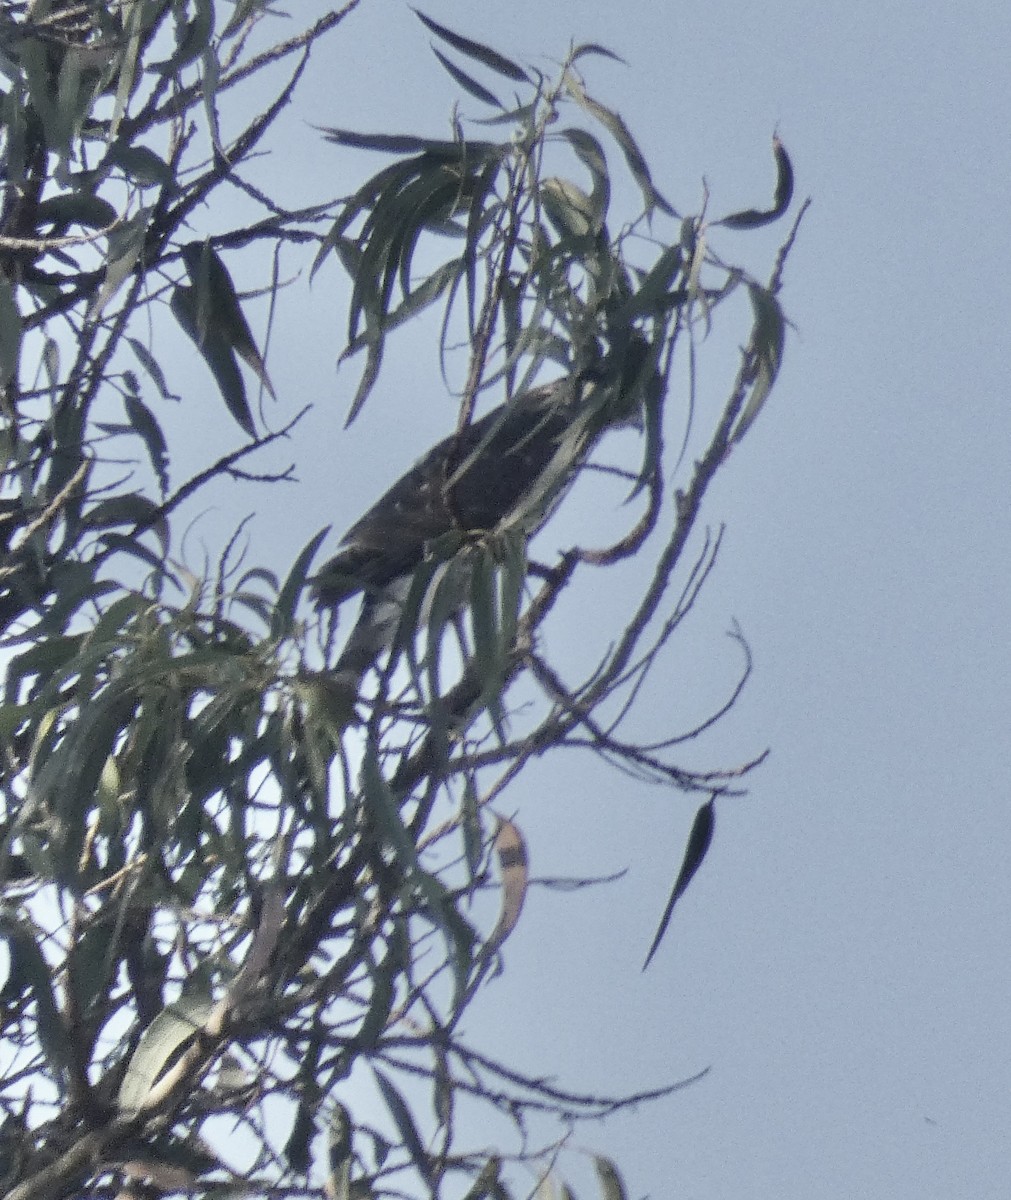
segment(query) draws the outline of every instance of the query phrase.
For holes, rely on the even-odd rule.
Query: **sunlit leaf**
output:
[[[94,320],[99,317],[108,303],[135,268],[146,239],[150,209],[143,208],[108,235],[108,255],[103,283],[97,294],[92,306],[91,316]]]
[[[125,1112],[135,1111],[141,1108],[147,1096],[175,1053],[193,1038],[206,1021],[213,1008],[212,999],[200,981],[178,1000],[167,1005],[144,1031],[128,1065],[117,1099],[119,1108]]]
[[[494,845],[499,861],[502,891],[500,913],[497,923],[487,940],[487,949],[498,949],[518,924],[526,896],[529,868],[525,841],[519,828],[511,821],[497,817],[497,828]]]

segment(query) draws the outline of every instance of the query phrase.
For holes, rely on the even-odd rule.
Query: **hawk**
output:
[[[627,346],[616,371],[613,353],[593,367],[527,390],[436,444],[347,531],[337,554],[319,570],[311,586],[319,610],[335,609],[360,591],[364,596],[361,614],[339,658],[336,671],[350,673],[356,684],[392,642],[414,573],[425,560],[432,544],[454,532],[468,539],[512,528],[529,537],[545,523],[601,433],[641,416],[646,380],[658,374],[642,342]]]

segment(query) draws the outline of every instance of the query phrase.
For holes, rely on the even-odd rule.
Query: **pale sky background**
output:
[[[720,806],[715,843],[649,972],[639,970],[682,852],[695,807],[679,796],[635,786],[591,760],[558,759],[522,780],[511,797],[538,875],[630,873],[613,888],[570,896],[536,890],[506,951],[507,972],[477,1002],[464,1024],[474,1041],[579,1090],[617,1092],[658,1085],[711,1066],[707,1079],[665,1101],[581,1132],[578,1144],[613,1156],[631,1196],[699,1200],[979,1200],[1011,1196],[1011,818],[1009,814],[1011,429],[1008,377],[1011,307],[1011,6],[994,3],[730,3],[428,0],[429,15],[520,60],[542,64],[563,56],[571,39],[606,43],[630,64],[589,63],[590,91],[623,113],[644,149],[658,185],[681,211],[696,212],[704,175],[717,213],[767,203],[774,182],[769,139],[777,129],[794,158],[798,196],[815,199],[788,268],[784,303],[795,324],[777,391],[708,500],[707,521],[728,526],[720,562],[684,638],[670,704],[719,694],[739,662],[725,633],[738,620],[756,658],[753,679],[737,708],[697,753],[706,766],[730,765],[772,746],[746,797]],[[339,534],[454,418],[430,343],[408,337],[359,425],[340,433],[356,377],[333,369],[345,317],[332,269],[275,332],[270,368],[289,412],[310,398],[318,406],[296,447],[302,483],[257,516],[257,554],[283,569],[323,523]],[[320,124],[443,136],[457,89],[429,51],[429,36],[404,3],[369,0],[315,58],[300,112]],[[342,155],[296,124],[282,178],[296,192],[311,178],[318,197],[350,192],[382,159]],[[724,233],[717,246],[762,271],[786,227],[752,236]],[[703,349],[707,384],[718,401],[737,361]],[[562,1166],[581,1199],[597,1194],[586,1164],[573,1154]]]

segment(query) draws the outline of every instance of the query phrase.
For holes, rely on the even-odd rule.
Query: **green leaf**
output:
[[[329,1186],[327,1190],[330,1200],[349,1200],[350,1190],[350,1171],[353,1159],[352,1150],[352,1134],[353,1126],[350,1112],[345,1105],[338,1101],[333,1104],[328,1133],[328,1144],[327,1148],[329,1176]]]
[[[112,204],[97,195],[85,192],[69,192],[43,200],[37,209],[37,220],[40,225],[48,224],[62,230],[72,225],[79,225],[86,228],[105,229],[116,221],[117,213]]]
[[[129,179],[143,187],[148,186],[168,187],[174,183],[174,176],[171,168],[156,152],[146,146],[136,146],[117,141],[111,145],[103,162],[103,169],[113,166],[119,167]]]
[[[108,250],[104,281],[95,298],[89,316],[96,321],[108,303],[134,269],[145,244],[151,209],[142,208],[108,236]]]
[[[209,46],[213,33],[214,13],[212,0],[194,0],[195,13],[191,21],[185,21],[185,8],[173,4],[173,13],[176,23],[176,49],[172,56],[164,62],[151,64],[150,69],[166,76],[173,77],[183,68],[199,58]]]
[[[22,331],[22,319],[15,300],[13,288],[9,280],[4,276],[0,276],[0,387],[5,387],[15,378],[19,362]]]
[[[612,50],[598,43],[583,43],[576,47],[569,56],[569,61],[573,63],[588,55],[604,57],[627,66],[627,61]]]
[[[750,350],[755,355],[755,377],[747,401],[743,407],[730,439],[731,444],[739,443],[757,418],[771,391],[781,365],[785,341],[786,321],[779,302],[768,290],[750,283],[749,292],[755,316]]]
[[[777,181],[772,208],[765,210],[749,209],[734,213],[714,223],[733,229],[751,229],[761,227],[774,221],[784,214],[791,203],[794,185],[794,173],[789,156],[778,136],[773,137],[773,150],[777,171]]]
[[[128,342],[146,372],[152,380],[163,398],[169,400],[176,399],[168,388],[164,374],[158,362],[144,344],[134,337],[126,337]]]
[[[646,160],[622,117],[588,95],[580,82],[570,71],[566,76],[566,90],[581,107],[608,130],[619,146],[631,173],[642,193],[647,214],[651,214],[654,208],[658,208],[668,215],[674,215],[674,210],[654,186]]]
[[[603,1156],[595,1155],[593,1160],[601,1187],[602,1200],[627,1200],[627,1194],[621,1176],[612,1160]]]
[[[117,85],[109,131],[110,138],[115,138],[135,84],[143,30],[142,23],[147,11],[147,5],[134,4],[127,10],[123,29],[118,71]]]
[[[39,1039],[51,1071],[61,1082],[72,1062],[71,1047],[57,1005],[53,989],[54,973],[44,957],[37,941],[42,935],[5,905],[0,907],[0,937],[6,941],[9,956],[8,979],[0,998],[6,1000],[12,993],[30,991],[36,1005]]]
[[[175,1053],[188,1043],[207,1020],[214,1006],[211,997],[202,980],[191,981],[189,989],[179,999],[167,1005],[143,1032],[128,1065],[118,1096],[118,1107],[125,1112],[140,1110],[149,1093]]]

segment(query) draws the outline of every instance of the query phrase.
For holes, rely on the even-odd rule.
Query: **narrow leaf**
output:
[[[131,426],[144,443],[151,465],[157,476],[163,498],[168,489],[169,483],[167,470],[168,462],[167,443],[160,427],[152,412],[138,396],[127,394],[124,398],[126,413]]]
[[[602,1200],[627,1200],[627,1194],[621,1176],[612,1160],[603,1156],[594,1155],[594,1163],[601,1187]]]
[[[417,1170],[427,1185],[434,1190],[434,1179],[428,1156],[423,1146],[408,1105],[401,1094],[389,1078],[373,1066],[373,1071],[382,1094],[404,1145],[408,1151]]]
[[[666,932],[676,904],[687,888],[691,880],[702,863],[711,843],[715,822],[714,800],[712,799],[699,809],[692,827],[679,873],[650,948],[643,965],[643,972],[648,967]]]
[[[276,395],[263,360],[244,315],[234,284],[224,263],[207,241],[202,243],[192,242],[183,247],[181,253],[198,298],[201,327],[213,325],[220,335],[254,372],[271,398],[276,400]]]
[[[168,388],[165,377],[160,365],[145,345],[136,338],[128,337],[127,340],[144,369],[151,379],[164,399],[170,400],[175,398]]]
[[[529,78],[526,72],[517,64],[486,45],[466,38],[437,23],[418,10],[414,9],[417,16],[429,30],[460,52],[479,61],[490,69],[516,82],[529,83]]]
[[[244,431],[252,438],[256,436],[256,430],[246,396],[245,386],[231,345],[217,328],[200,329],[198,315],[199,306],[195,289],[181,284],[174,290],[170,303],[171,310],[182,328],[195,343],[213,375],[229,412]]]
[[[329,531],[328,525],[317,533],[303,549],[296,560],[278,595],[272,618],[272,638],[290,631],[296,604],[305,586],[312,561],[319,547]]]
[[[771,391],[780,367],[785,343],[785,318],[778,301],[769,291],[753,284],[748,287],[755,315],[751,348],[756,357],[755,378],[750,393],[731,436],[731,445],[740,442],[759,415]]]
[[[494,845],[498,856],[501,875],[502,897],[500,913],[497,923],[487,941],[487,949],[494,950],[501,946],[517,924],[525,901],[529,873],[527,852],[524,838],[518,827],[511,821],[499,818]]]
[[[433,50],[442,65],[457,83],[467,92],[480,101],[503,110],[504,106],[493,93],[457,66],[437,49]]]

